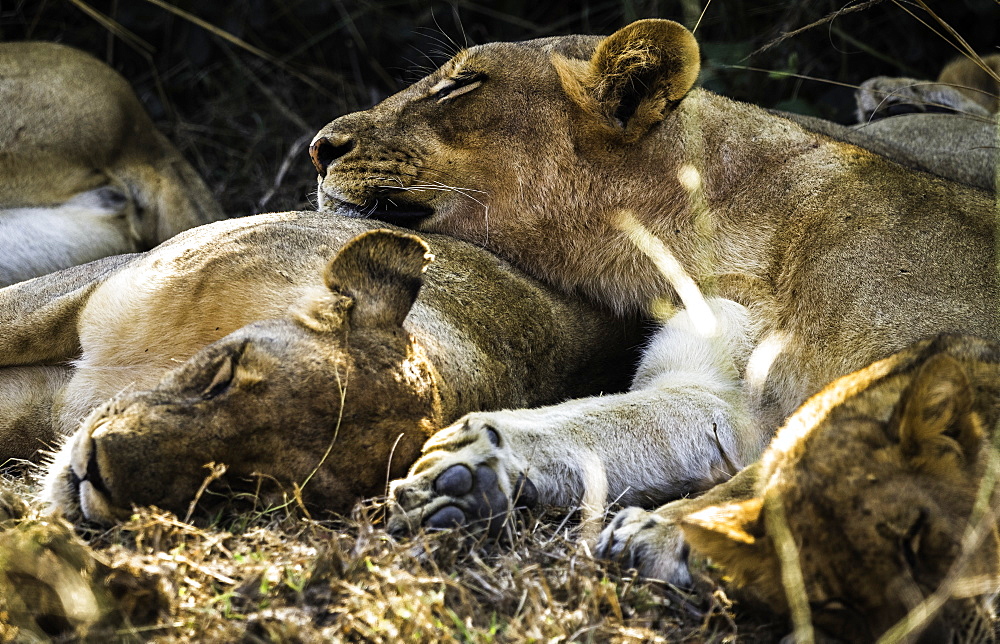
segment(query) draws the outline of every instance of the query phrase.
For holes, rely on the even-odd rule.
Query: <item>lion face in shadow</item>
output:
[[[57,455],[47,479],[45,497],[68,516],[108,522],[127,513],[133,504],[153,504],[182,513],[209,475],[206,464],[226,465],[223,480],[233,486],[299,494],[314,507],[344,512],[357,498],[381,493],[388,479],[403,474],[424,441],[442,422],[437,372],[401,325],[416,297],[428,257],[426,244],[414,236],[377,230],[360,236],[345,246],[325,271],[326,290],[295,305],[286,318],[250,324],[199,351],[183,364],[166,374],[153,390],[121,394],[95,410]]]

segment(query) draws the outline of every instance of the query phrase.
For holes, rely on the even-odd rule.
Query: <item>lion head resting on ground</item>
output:
[[[996,344],[960,335],[925,341],[830,384],[791,416],[763,456],[755,498],[704,508],[683,519],[684,533],[693,549],[721,565],[725,574],[773,607],[786,609],[797,601],[809,610],[813,623],[827,634],[852,642],[873,641],[925,601],[926,615],[937,618],[918,624],[932,638],[920,641],[993,641],[988,607],[1000,570],[995,502],[985,503],[994,492],[997,458],[993,435],[1000,415],[1000,351]],[[798,571],[804,596],[789,588],[790,570]]]
[[[91,414],[50,466],[45,497],[71,516],[110,521],[135,504],[153,504],[183,512],[209,473],[203,466],[212,461],[229,467],[222,481],[238,487],[255,471],[292,493],[298,485],[306,502],[323,509],[346,510],[357,497],[382,493],[387,477],[403,473],[431,432],[469,411],[543,404],[571,396],[620,388],[628,370],[628,325],[579,302],[555,294],[488,253],[451,238],[424,234],[425,241],[373,222],[305,212],[262,215],[220,222],[189,231],[144,254],[110,258],[0,289],[0,360],[10,366],[0,369],[0,444],[4,458],[30,455],[116,393],[123,392]],[[70,366],[52,366],[75,358]]]
[[[182,231],[223,217],[207,187],[171,144],[156,129],[126,81],[107,65],[80,51],[60,44],[37,42],[0,42],[0,275],[0,286],[110,255],[145,250]]]
[[[94,411],[53,463],[45,496],[67,515],[106,520],[129,512],[132,504],[184,508],[206,477],[205,463],[224,463],[235,480],[260,474],[290,490],[300,484],[304,497],[321,507],[345,512],[356,498],[374,494],[414,459],[424,439],[442,423],[442,380],[424,351],[401,326],[420,289],[422,273],[430,257],[428,246],[415,237],[387,231],[371,231],[348,243],[328,266],[324,278],[328,292],[305,297],[286,318],[252,323],[199,351],[184,364],[166,374],[152,390],[119,395]]]

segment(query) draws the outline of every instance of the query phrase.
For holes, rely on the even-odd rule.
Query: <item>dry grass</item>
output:
[[[20,641],[34,636],[67,639],[178,642],[229,641],[268,642],[358,641],[482,642],[565,641],[586,642],[771,641],[781,632],[758,618],[739,622],[727,594],[706,575],[693,592],[635,578],[591,557],[575,526],[559,512],[526,516],[500,546],[455,533],[429,533],[396,542],[376,524],[380,509],[370,504],[357,506],[352,517],[317,522],[292,511],[223,512],[188,523],[154,508],[137,509],[130,520],[106,531],[79,528],[89,547],[62,521],[40,518],[28,507],[20,507],[21,518],[6,521],[0,544],[0,641]]]

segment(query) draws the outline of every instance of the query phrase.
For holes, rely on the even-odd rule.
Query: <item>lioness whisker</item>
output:
[[[380,185],[376,187],[381,188],[406,191],[428,191],[451,192],[458,194],[469,199],[483,207],[486,220],[485,225],[485,238],[488,243],[489,233],[488,219],[489,207],[483,201],[468,193],[473,192],[484,194],[488,194],[484,190],[460,188],[436,181],[432,181],[429,183],[403,186],[398,178],[384,178],[380,177],[380,179],[387,180],[395,180],[400,183],[399,187],[391,185]],[[395,206],[396,204],[390,200],[388,201]]]

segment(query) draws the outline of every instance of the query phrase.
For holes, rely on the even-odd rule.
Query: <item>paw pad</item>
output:
[[[442,530],[460,527],[466,524],[466,517],[464,512],[459,508],[453,505],[442,508],[429,517],[426,522],[426,528],[433,530]]]
[[[469,493],[473,487],[473,475],[469,468],[463,464],[459,464],[449,468],[439,475],[434,484],[434,488],[437,493],[441,495],[452,496],[462,496]]]

